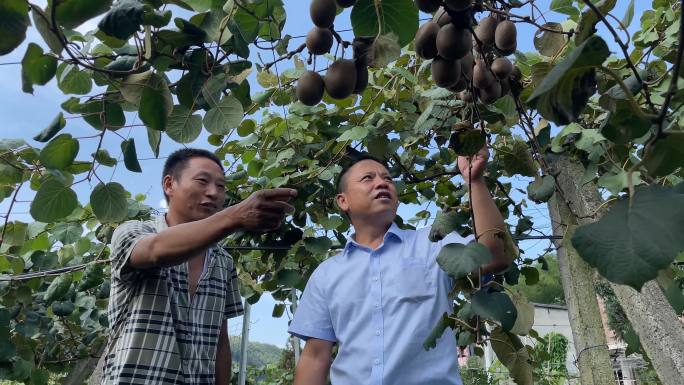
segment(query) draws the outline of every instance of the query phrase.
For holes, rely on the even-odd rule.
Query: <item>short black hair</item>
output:
[[[206,158],[215,162],[225,174],[225,171],[220,159],[213,153],[207,150],[195,148],[183,148],[171,153],[165,162],[162,174],[162,181],[168,174],[174,179],[178,179],[182,172],[186,167],[189,160],[193,158]],[[168,197],[166,193],[164,195],[168,203]]]
[[[369,154],[365,153],[361,153],[352,157],[347,157],[348,160],[342,169],[336,180],[336,190],[338,194],[344,192],[346,189],[346,180],[345,176],[352,167],[356,164],[362,161],[367,160],[371,160],[376,162],[382,165],[389,170],[387,164],[383,161]]]

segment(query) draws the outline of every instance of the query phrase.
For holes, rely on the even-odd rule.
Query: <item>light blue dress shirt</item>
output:
[[[401,230],[393,223],[385,235],[382,245],[375,250],[357,244],[351,237],[343,251],[320,264],[309,279],[289,328],[290,333],[303,339],[314,338],[337,342],[339,346],[337,355],[331,366],[330,376],[333,385],[461,385],[457,359],[457,348],[454,334],[449,330],[439,339],[436,348],[424,351],[423,341],[444,312],[452,312],[453,304],[448,295],[452,287],[452,280],[437,264],[436,258],[443,245],[450,243],[469,243],[473,237],[464,238],[454,232],[441,241],[433,243],[428,239],[429,227],[418,230]]]

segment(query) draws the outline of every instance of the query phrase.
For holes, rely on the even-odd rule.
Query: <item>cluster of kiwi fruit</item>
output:
[[[343,99],[355,93],[361,93],[366,87],[368,83],[368,64],[365,54],[357,54],[356,48],[353,60],[341,58],[333,62],[328,68],[325,76],[321,76],[318,72],[310,70],[301,75],[296,85],[296,95],[299,101],[306,105],[311,106],[318,104],[322,99],[325,90],[333,99]],[[312,0],[310,7],[310,15],[314,26],[306,35],[306,47],[311,55],[322,55],[330,52],[334,42],[333,24],[337,11],[337,7],[346,8],[353,6],[357,0]]]
[[[491,104],[509,92],[513,85],[515,90],[521,77],[519,69],[505,56],[513,54],[517,47],[517,31],[514,23],[506,19],[504,15],[496,13],[483,18],[477,23],[472,14],[483,10],[471,0],[414,0],[420,10],[427,13],[434,13],[433,19],[422,25],[416,35],[414,42],[416,54],[424,59],[432,59],[431,71],[434,82],[439,86],[458,94],[458,98],[468,103],[478,100],[484,104]]]

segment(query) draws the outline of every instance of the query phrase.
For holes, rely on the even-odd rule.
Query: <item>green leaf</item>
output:
[[[51,232],[56,240],[64,244],[68,244],[76,242],[80,239],[83,232],[83,228],[81,224],[77,222],[65,222],[61,223],[56,223]]]
[[[148,140],[149,145],[155,156],[157,159],[159,156],[159,150],[161,142],[161,132],[153,129],[147,128]]]
[[[510,331],[511,333],[519,335],[527,335],[534,325],[535,311],[534,306],[527,301],[524,297],[516,293],[512,293],[511,298],[516,309],[516,319],[514,324]]]
[[[544,177],[535,176],[535,180],[528,185],[527,191],[529,198],[535,202],[540,203],[546,202],[550,199],[553,194],[555,190],[555,180],[553,176],[549,175],[545,175]]]
[[[635,112],[632,108],[630,103],[625,100],[615,100],[613,105],[614,111],[608,111],[608,118],[604,120],[601,129],[601,134],[606,138],[618,144],[625,144],[634,139],[640,138],[646,134],[651,126],[651,121],[640,112]]]
[[[31,7],[31,13],[33,21],[39,33],[52,52],[59,55],[63,51],[63,46],[61,40],[52,30],[50,17],[42,10],[37,7]]]
[[[644,165],[648,170],[650,175],[656,177],[669,175],[678,168],[684,166],[684,136],[678,133],[666,134],[655,142],[654,146],[643,161]]]
[[[523,266],[520,270],[521,274],[525,277],[525,284],[529,286],[536,285],[539,281],[539,272],[536,268],[529,266]]]
[[[437,340],[441,338],[447,328],[451,328],[455,327],[455,321],[449,317],[448,313],[443,313],[442,317],[441,317],[437,323],[431,330],[423,342],[423,346],[426,351],[435,348],[437,343]]]
[[[531,155],[529,146],[523,140],[515,140],[513,143],[496,152],[496,158],[500,160],[506,173],[510,176],[518,174],[525,176],[536,176],[538,167]]]
[[[304,238],[304,245],[306,249],[310,252],[314,254],[326,254],[332,246],[332,241],[328,238],[324,236],[319,237],[310,237]]]
[[[193,115],[191,110],[182,105],[176,105],[168,119],[168,123],[166,133],[170,138],[179,143],[192,143],[200,134],[202,126],[202,119],[198,114]]]
[[[490,342],[495,353],[500,362],[508,369],[511,376],[518,385],[533,385],[533,372],[531,364],[531,360],[527,349],[516,335],[502,330],[498,326],[490,335]]]
[[[453,149],[456,154],[460,156],[472,156],[482,149],[482,148],[486,143],[486,137],[481,130],[469,128],[471,129],[467,129],[455,130],[450,137],[449,148]]]
[[[71,137],[69,134],[61,134],[53,139],[41,150],[39,158],[41,162],[45,167],[60,170],[64,169],[73,163],[79,151],[79,142]]]
[[[4,0],[0,2],[0,55],[5,55],[11,52],[20,45],[25,38],[27,28],[30,22],[28,15],[28,8],[26,0]]]
[[[167,120],[172,110],[166,102],[165,92],[170,92],[164,83],[164,89],[145,87],[142,92],[139,107],[139,117],[148,128],[160,131],[165,131],[167,124]]]
[[[241,103],[235,98],[231,96],[225,96],[219,103],[208,111],[205,115],[203,121],[205,128],[211,133],[217,135],[225,135],[229,133],[231,129],[237,127],[242,120],[244,112]]]
[[[51,305],[53,313],[57,316],[63,317],[71,315],[75,309],[75,304],[70,301],[59,301],[55,302]]]
[[[275,304],[272,313],[272,317],[274,318],[278,318],[282,317],[284,313],[286,308],[285,304]]]
[[[99,183],[92,192],[90,196],[90,204],[97,219],[102,223],[119,222],[127,218],[128,206],[125,190],[121,184],[115,182],[111,182],[106,184]]]
[[[3,245],[17,246],[21,246],[25,243],[27,230],[27,225],[28,224],[16,221],[8,223],[7,224],[4,229],[0,227],[0,233]]]
[[[134,33],[139,30],[143,18],[144,4],[137,0],[119,0],[103,17],[98,24],[98,28],[105,34],[125,41]]]
[[[124,156],[124,163],[127,169],[134,172],[142,172],[137,156],[134,139],[132,138],[127,140],[122,141],[121,145],[121,149]]]
[[[599,273],[612,282],[627,285],[639,290],[645,282],[657,277],[658,271],[670,265],[677,255],[684,250],[684,210],[684,194],[678,192],[674,189],[654,185],[646,187],[637,188],[630,204],[629,199],[623,198],[612,206],[607,214],[597,222],[578,228],[572,238],[572,245],[586,262],[597,269]]]
[[[573,4],[573,0],[552,0],[548,10],[568,15],[574,20],[578,18],[580,14],[580,10],[576,8]]]
[[[60,112],[46,128],[33,138],[35,140],[39,142],[46,142],[53,138],[60,130],[64,128],[66,124],[66,120],[64,118],[62,113]]]
[[[155,90],[163,95],[166,103],[166,110],[169,114],[173,108],[173,99],[167,84],[164,78],[150,70],[142,73],[129,75],[121,82],[120,91],[124,99],[136,106],[140,106],[142,102],[141,98],[145,89],[150,89]]]
[[[369,132],[368,128],[364,126],[355,126],[349,129],[342,133],[338,139],[340,141],[355,141],[364,139],[368,136]]]
[[[278,77],[273,73],[266,69],[258,72],[256,77],[258,84],[264,88],[269,88],[278,86]]]
[[[48,302],[51,302],[59,300],[65,297],[68,292],[72,282],[72,274],[64,274],[55,278],[50,284],[44,295],[43,299]]]
[[[548,57],[555,57],[566,44],[566,39],[565,35],[558,32],[563,32],[563,28],[561,24],[554,22],[548,22],[543,25],[544,29],[545,30],[539,29],[534,33],[534,46],[541,54]]]
[[[125,116],[122,108],[120,104],[112,102],[108,100],[95,100],[85,104],[82,112],[82,116],[85,121],[93,127],[99,130],[108,129],[112,131],[116,131],[125,125]]]
[[[112,71],[129,71],[133,69],[138,62],[138,56],[121,55],[123,56],[118,56],[115,60],[107,64],[104,69]]]
[[[276,277],[278,284],[289,288],[293,288],[298,287],[302,277],[301,273],[297,270],[293,270],[285,269],[286,270],[281,270],[277,272]]]
[[[23,182],[24,172],[25,171],[15,165],[4,163],[0,163],[0,185],[9,185]]]
[[[628,179],[628,173],[620,169],[615,169],[618,170],[614,173],[605,173],[598,179],[597,183],[599,187],[605,188],[613,195],[617,195],[628,187],[629,180]],[[641,179],[640,172],[632,172],[632,181],[633,185],[643,184],[643,181]]]
[[[44,85],[53,78],[56,72],[57,64],[57,60],[54,56],[45,55],[41,47],[34,43],[29,43],[28,47],[22,60],[22,75],[23,91],[29,93],[33,92],[32,84]]]
[[[634,0],[630,0],[630,2],[621,21],[623,26],[628,27],[631,23],[633,19],[634,15]]]
[[[397,35],[393,33],[388,33],[377,37],[374,41],[371,47],[371,52],[369,64],[375,68],[383,68],[399,58],[401,54],[401,47],[399,44]]]
[[[77,27],[86,21],[107,11],[112,6],[112,0],[62,0],[58,2],[57,1],[56,14],[57,23],[64,27],[72,29]]]
[[[575,41],[576,45],[579,45],[595,35],[594,35],[597,31],[595,27],[600,20],[599,16],[591,8],[587,8],[585,12],[583,12],[579,21],[575,36]],[[618,0],[601,0],[595,3],[596,8],[601,12],[603,16],[607,15],[615,6]]]
[[[456,211],[451,211],[447,212],[443,211],[439,211],[437,214],[433,223],[429,235],[430,242],[436,242],[441,240],[449,234],[455,231],[464,224],[461,215]]]
[[[73,212],[78,206],[78,200],[76,194],[72,189],[56,179],[51,178],[42,183],[33,200],[30,207],[30,215],[37,221],[48,223],[63,219]]]
[[[375,36],[384,34],[393,33],[398,36],[400,46],[402,47],[408,44],[414,38],[419,26],[418,10],[412,0],[385,0],[378,2],[380,11],[382,16],[382,25],[378,26],[378,17],[376,13],[375,0],[358,0],[351,11],[351,20],[353,31],[355,36]]]
[[[81,95],[88,94],[92,88],[92,75],[85,70],[82,71],[72,64],[61,63],[57,69],[57,80],[59,89],[66,94],[74,94]]]
[[[471,305],[474,313],[483,317],[489,319],[499,322],[504,330],[510,331],[514,325],[517,317],[517,311],[515,306],[509,296],[504,293],[492,290],[491,288],[483,288],[474,293],[471,298]]]
[[[456,243],[448,244],[443,247],[438,254],[437,261],[440,267],[452,278],[456,280],[465,277],[480,267],[490,262],[492,257],[488,249],[482,244],[474,242],[466,245]]]
[[[543,117],[560,125],[564,125],[576,120],[585,107],[589,97],[595,93],[595,68],[601,65],[610,53],[608,47],[603,39],[598,36],[594,35],[569,53],[563,60],[556,64],[537,87],[527,101],[538,109]]]
[[[233,16],[232,20],[237,28],[239,32],[240,36],[244,42],[249,43],[253,42],[257,38],[259,30],[259,20],[245,10],[240,6]]]

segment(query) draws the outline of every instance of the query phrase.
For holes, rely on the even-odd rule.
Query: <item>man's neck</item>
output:
[[[169,227],[188,222],[188,221],[182,218],[179,214],[172,210],[169,210],[165,215],[165,219]]]
[[[383,243],[385,234],[391,226],[391,222],[386,224],[368,223],[359,220],[359,223],[355,223],[354,226],[355,232],[354,239],[358,244],[369,248],[375,250]]]

